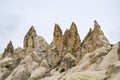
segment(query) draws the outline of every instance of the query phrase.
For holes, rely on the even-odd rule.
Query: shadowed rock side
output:
[[[24,38],[23,48],[17,47],[19,48],[14,49],[14,48],[11,41],[9,43],[2,54],[0,56],[0,80],[120,80],[120,42],[119,42],[115,44],[110,44],[100,27],[100,25],[96,22],[98,21],[94,21],[94,27],[93,31],[91,28],[81,44],[81,41],[77,29],[76,25],[73,21],[70,27],[70,29],[66,29],[66,30],[63,35],[59,25],[55,23],[53,35],[53,40],[51,44],[49,45],[45,40],[43,37],[37,35],[36,31],[33,26],[31,27],[27,33]]]

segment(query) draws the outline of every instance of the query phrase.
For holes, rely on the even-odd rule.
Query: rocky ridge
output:
[[[110,43],[105,36],[100,26],[96,20],[94,22],[94,27],[93,31],[90,27],[88,34],[85,37],[83,41],[82,42],[78,33],[76,24],[73,21],[70,27],[70,29],[65,29],[67,30],[63,34],[61,29],[59,25],[55,24],[53,35],[53,41],[49,45],[43,37],[37,35],[36,31],[33,26],[29,29],[24,38],[23,48],[18,48],[14,49],[12,42],[10,41],[4,51],[0,58],[0,80],[119,80],[120,78],[120,42],[119,42],[115,44],[110,44]]]

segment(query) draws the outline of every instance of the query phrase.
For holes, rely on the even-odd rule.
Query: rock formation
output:
[[[29,30],[24,38],[24,45],[23,45],[25,49],[39,48],[43,51],[45,51],[48,45],[44,38],[40,36],[37,35],[36,31],[33,26],[29,29]]]
[[[70,28],[71,29],[67,29],[64,34],[63,36],[62,33],[62,32],[58,24],[55,24],[54,32],[53,37],[53,42],[52,42],[59,50],[60,51],[65,52],[65,50],[68,54],[68,52],[75,55],[77,52],[78,51],[80,50],[80,46],[81,42],[77,29],[76,25],[73,21]]]
[[[43,37],[37,35],[36,31],[33,26],[31,27],[27,33],[24,38],[23,48],[14,48],[11,41],[9,43],[2,54],[0,56],[0,80],[120,80],[120,42],[119,42],[115,44],[110,44],[100,27],[100,26],[95,19],[94,24],[94,29],[90,28],[90,29],[88,33],[82,42],[81,43],[80,37],[78,33],[76,24],[73,21],[70,27],[70,29],[66,29],[66,30],[63,35],[59,25],[55,24],[53,35],[53,40],[50,45],[47,43]]]
[[[108,41],[100,27],[100,26],[97,22],[95,19],[94,24],[94,28],[92,31],[91,27],[88,33],[84,39],[81,44],[81,52],[84,57],[85,53],[93,52],[95,49],[102,47],[108,47],[106,46],[110,45],[109,41]]]
[[[63,44],[63,40],[62,31],[58,24],[55,24],[53,36],[53,44],[57,46],[56,47],[60,50],[58,51],[62,51]]]
[[[76,25],[73,21],[70,28],[71,29],[67,29],[64,34],[63,39],[63,48],[64,46],[63,50],[64,52],[64,50],[68,52],[66,53],[70,53],[76,56],[77,51],[81,50],[80,49],[80,46],[81,42],[77,29]]]
[[[6,57],[11,57],[12,56],[14,52],[14,48],[11,41],[10,41],[7,46],[7,49],[6,47],[2,56],[3,58]]]
[[[29,30],[24,38],[24,48],[34,48],[36,46],[34,42],[34,40],[37,35],[35,30],[33,26],[29,29]]]
[[[80,46],[81,42],[77,29],[76,25],[73,21],[69,30],[68,28],[62,36],[62,32],[59,26],[60,25],[55,24],[55,26],[53,36],[53,40],[50,46],[49,45],[50,49],[48,49],[48,59],[49,57],[48,61],[49,65],[52,65],[50,66],[56,68],[56,66],[60,68],[60,72],[61,70],[61,69],[65,71],[66,70],[67,70],[72,67],[76,65],[76,61],[75,57],[77,57],[78,53],[80,50]]]

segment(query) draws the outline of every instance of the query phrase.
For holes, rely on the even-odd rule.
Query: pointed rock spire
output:
[[[73,22],[72,23],[70,27],[70,29],[67,29],[64,34],[63,36],[62,34],[62,30],[61,30],[59,25],[57,24],[55,24],[53,36],[53,42],[52,43],[57,46],[60,51],[65,51],[69,52],[73,54],[75,54],[80,48],[81,41],[78,33],[76,24]]]
[[[62,50],[63,41],[62,32],[62,31],[59,25],[57,24],[55,24],[53,36],[53,44],[57,46],[60,51]]]
[[[34,45],[33,38],[37,36],[36,31],[32,25],[31,27],[27,33],[24,38],[24,48],[28,48],[29,47],[34,48]]]
[[[94,27],[100,27],[100,26],[96,20],[94,20]]]
[[[88,39],[92,34],[93,31],[91,27],[89,30],[89,31],[85,37],[82,43],[81,42],[81,46],[87,39],[88,41]]]
[[[36,31],[34,27],[35,26],[31,26],[31,27],[27,33],[26,36],[29,36],[27,35],[32,36],[37,36]]]
[[[110,45],[109,41],[107,39],[104,35],[104,34],[101,29],[99,24],[98,24],[96,20],[94,20],[94,29],[92,30],[91,28],[88,33],[84,39],[81,45],[81,52],[84,56],[85,53],[92,52],[96,49],[100,47],[104,47],[102,46],[107,47],[107,45]]]
[[[76,55],[77,51],[79,51],[81,42],[80,38],[78,33],[76,24],[73,22],[72,23],[70,29],[67,29],[64,34],[64,39],[63,37],[64,41],[63,39],[64,44],[62,45],[64,45],[64,49],[68,49],[66,50],[74,55]]]
[[[100,35],[100,34],[104,34],[102,31],[100,26],[96,20],[94,20],[94,28],[93,33],[95,33],[96,35],[96,33]]]
[[[12,44],[12,41],[10,41],[7,46],[7,49],[6,47],[2,56],[3,58],[7,56],[10,57],[12,56],[14,52],[14,48]]]
[[[67,64],[70,62],[71,62],[71,61],[66,61],[66,58],[64,58],[67,54],[74,57],[77,57],[78,53],[79,49],[80,51],[80,47],[81,41],[79,35],[77,31],[77,27],[76,27],[75,23],[72,23],[70,29],[66,29],[66,32],[65,30],[64,35],[62,35],[62,31],[59,26],[60,25],[55,24],[53,36],[53,40],[48,51],[49,54],[47,55],[51,55],[47,57],[50,58],[51,56],[51,60],[48,61],[50,65],[54,67],[54,66],[58,66],[58,65],[62,66],[65,64],[66,65],[69,65],[67,66],[63,66],[66,67],[67,70],[68,67],[69,66],[69,68],[72,66]],[[68,57],[70,58],[67,60],[72,60],[72,61],[72,63],[70,64],[75,64],[75,61],[74,63],[72,57]],[[61,63],[61,61],[64,61],[64,63]]]
[[[77,29],[77,27],[75,23],[73,21],[70,27],[70,30],[71,36],[79,36]]]
[[[80,40],[80,39],[77,28],[76,24],[73,22],[72,23],[70,29],[71,36]]]
[[[93,29],[92,35],[96,38],[101,39],[99,40],[104,40],[104,42],[109,43],[109,42],[105,36],[103,32],[104,31],[102,31],[100,26],[96,20],[94,20],[94,31]]]
[[[66,29],[65,33],[64,31],[63,40],[64,50],[68,50],[69,46],[68,48],[70,42],[70,38],[71,34],[69,29]]]
[[[36,31],[32,25],[31,27],[27,33],[24,38],[24,45],[23,43],[24,48],[28,50],[28,51],[32,49],[37,48],[41,49],[41,51],[47,50],[46,49],[48,45],[44,38],[40,36],[37,35]]]
[[[59,25],[57,24],[55,24],[54,31],[53,37],[54,36],[55,37],[62,36],[62,31]]]

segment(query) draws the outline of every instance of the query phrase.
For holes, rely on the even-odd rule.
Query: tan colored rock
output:
[[[100,70],[105,70],[106,69],[115,62],[117,62],[119,59],[118,48],[119,50],[119,43],[118,43],[114,45],[111,50],[103,59],[99,65],[97,69]]]
[[[24,38],[24,48],[27,49],[31,50],[35,48],[38,48],[42,50],[40,51],[45,51],[47,49],[48,45],[48,44],[43,37],[39,36],[37,36],[36,31],[33,26],[29,29],[29,30]]]
[[[83,57],[79,62],[77,65],[83,65],[83,64],[85,65],[81,68],[84,70],[91,70],[89,71],[93,70],[92,71],[98,70],[97,69],[99,65],[99,63],[100,65],[106,55],[108,54],[111,49],[111,48],[110,44],[108,47],[103,47],[97,48],[94,52],[90,53],[86,53]],[[88,64],[85,64],[86,63]],[[86,66],[86,67],[85,68],[85,66]]]
[[[42,36],[37,36],[39,37],[36,37],[34,41],[34,45],[38,45],[35,47],[38,48],[42,51],[45,52],[46,51],[48,47],[48,43],[47,42]]]
[[[51,68],[56,68],[54,67],[60,66],[61,61],[62,59],[61,52],[59,52],[57,47],[54,45],[48,50],[48,51],[46,59],[47,59],[48,63]]]
[[[35,47],[34,42],[34,38],[37,36],[36,31],[33,26],[29,29],[29,30],[24,38],[24,47],[25,49],[31,47],[29,48],[34,48]]]
[[[64,75],[59,74],[55,74],[55,75],[49,77],[45,77],[45,78],[39,80],[60,80],[60,78]]]
[[[83,72],[79,72],[73,73],[65,78],[59,80],[102,80],[107,76],[103,75],[105,74],[105,71],[93,71],[95,72],[89,71],[85,71]]]
[[[61,61],[60,72],[60,73],[64,72],[69,69],[73,67],[74,65],[75,67],[75,58],[72,54],[68,53],[63,57],[63,60]]]
[[[40,78],[42,78],[45,74],[47,69],[49,69],[49,67],[46,60],[44,59],[41,60],[41,57],[37,54],[39,53],[32,52],[34,53],[30,53],[29,55],[24,55],[23,59],[22,60],[18,66],[14,68],[14,70],[10,72],[11,74],[5,79],[8,80],[13,80],[11,79],[16,80],[34,80]],[[44,58],[43,56],[42,58]],[[13,65],[15,65],[14,63]]]
[[[62,51],[63,43],[62,31],[59,25],[57,24],[55,24],[53,36],[53,44],[57,46],[55,47],[57,47],[59,51]]]
[[[68,28],[63,35],[59,25],[55,24],[55,26],[53,36],[53,40],[51,44],[49,46],[43,37],[37,35],[35,30],[33,26],[29,30],[24,38],[24,48],[17,48],[14,50],[11,40],[10,42],[2,55],[3,58],[0,58],[0,80],[119,80],[120,78],[120,41],[116,44],[111,45],[107,39],[106,38],[100,27],[100,25],[96,22],[98,21],[94,21],[94,28],[92,31],[91,27],[88,33],[84,39],[82,43],[81,42],[77,29],[76,25],[73,21],[69,30]]]
[[[71,49],[70,44],[70,40],[71,42],[70,38],[71,34],[69,29],[66,29],[65,33],[64,34],[63,41],[64,39],[63,46],[64,44],[63,48],[64,46],[63,51],[67,51],[66,52]],[[68,48],[68,46],[69,46],[69,47]]]
[[[76,25],[73,21],[69,30],[68,28],[65,32],[63,36],[62,33],[62,32],[59,26],[60,25],[55,24],[53,39],[53,41],[51,45],[49,47],[51,48],[49,49],[48,50],[49,55],[48,53],[48,59],[49,65],[53,66],[51,67],[61,66],[60,69],[61,70],[62,68],[63,72],[68,69],[74,66],[75,66],[75,56],[76,58],[80,49],[81,40],[80,39],[77,29]],[[69,58],[68,56],[69,54]],[[74,60],[73,58],[74,56]]]
[[[114,64],[110,65],[108,69],[107,70],[106,75],[107,73],[107,77],[105,77],[109,80],[119,80],[120,78],[120,61],[115,62]]]
[[[64,46],[63,51],[69,52],[73,55],[76,56],[77,53],[80,49],[81,42],[77,29],[76,25],[73,21],[70,28],[71,29],[67,29],[64,34],[63,39],[63,48]]]
[[[67,29],[64,34],[65,35],[62,35],[62,31],[59,26],[60,25],[55,24],[54,32],[53,37],[53,42],[52,43],[60,50],[58,51],[67,52],[65,53],[70,52],[72,54],[76,55],[77,51],[80,50],[80,46],[81,42],[77,29],[76,25],[73,21],[70,28],[71,29]]]
[[[27,80],[28,79],[30,75],[27,71],[23,65],[19,65],[18,67],[14,69],[14,71],[4,80]]]
[[[96,49],[104,46],[104,47],[108,47],[106,46],[110,45],[109,41],[108,41],[100,27],[100,26],[97,22],[95,19],[94,24],[94,29],[92,30],[91,28],[88,33],[81,44],[81,51],[82,55],[85,55],[85,53],[92,52]]]
[[[47,70],[48,69],[44,67],[40,67],[36,69],[32,72],[32,73],[28,80],[36,80],[41,78],[44,77],[45,73],[46,75]]]
[[[5,48],[4,53],[2,55],[3,58],[7,56],[7,57],[11,57],[12,56],[14,52],[14,48],[11,41],[10,41],[7,46],[7,48]]]

